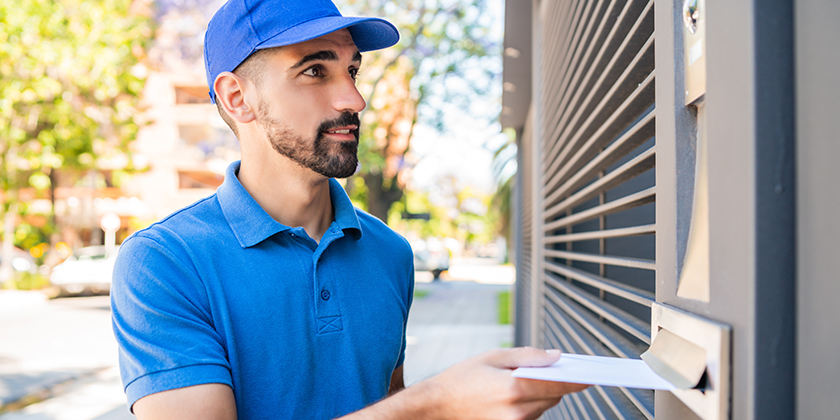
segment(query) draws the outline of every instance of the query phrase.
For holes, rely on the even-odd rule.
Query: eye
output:
[[[302,74],[307,76],[314,77],[323,77],[324,75],[323,69],[319,66],[314,66],[309,68],[302,72]]]
[[[359,69],[351,68],[349,71],[349,73],[352,79],[356,80],[359,74]]]

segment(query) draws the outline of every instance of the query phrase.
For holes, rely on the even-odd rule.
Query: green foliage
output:
[[[28,250],[37,245],[48,241],[49,231],[45,229],[40,229],[27,223],[20,223],[15,227],[14,238],[14,244],[18,247],[24,250]]]
[[[364,180],[362,177],[354,176],[347,179],[345,186],[349,196],[354,205],[361,208],[365,208],[368,201],[368,190]]]
[[[514,130],[508,129],[503,132],[506,134],[506,141],[495,148],[493,156],[493,175],[497,182],[497,187],[492,199],[491,204],[492,208],[495,209],[498,215],[495,227],[496,232],[502,236],[507,240],[508,246],[512,245],[511,237],[512,197],[514,193],[515,174],[517,170],[517,163],[516,159],[517,153],[516,135]]]
[[[492,227],[498,224],[500,215],[499,211],[491,206],[492,196],[480,193],[470,188],[462,188],[457,191],[453,189],[450,196],[438,197],[434,201],[429,192],[410,190],[406,190],[402,201],[394,203],[389,212],[388,224],[404,234],[421,238],[436,237],[445,237],[454,238],[466,244],[484,244],[493,242],[496,236]],[[414,219],[406,220],[401,217],[404,212],[413,213],[426,213],[430,214],[430,220]]]
[[[0,0],[0,139],[0,149],[5,157],[1,181],[5,191],[28,186],[43,190],[52,186],[49,175],[53,169],[63,168],[83,171],[104,165],[120,169],[131,166],[127,146],[136,136],[139,126],[137,122],[139,98],[144,83],[145,69],[140,62],[152,33],[150,19],[132,10],[132,0]]]
[[[10,212],[8,218],[27,214],[28,207],[17,191],[24,188],[34,190],[36,197],[44,197],[43,190],[55,190],[58,170],[69,185],[90,169],[108,169],[120,179],[124,172],[132,170],[129,145],[135,138],[140,127],[140,96],[145,80],[146,68],[141,62],[153,32],[148,10],[142,9],[146,4],[141,0],[0,0],[0,152],[3,156],[0,180],[3,189],[2,212]],[[37,229],[27,224],[20,224],[13,233],[13,242],[24,249],[46,239],[56,229],[53,218],[48,218],[46,226]],[[22,286],[35,285],[39,281],[28,279]],[[4,232],[7,241],[11,232]]]
[[[506,325],[510,324],[510,312],[512,307],[511,302],[512,294],[508,291],[503,291],[498,293],[497,297],[498,319],[498,323],[502,325]]]
[[[19,273],[15,276],[14,283],[14,289],[19,290],[39,290],[49,286],[49,281],[47,277],[38,273],[32,274],[34,273],[23,272],[25,273]]]
[[[493,20],[486,12],[487,0],[338,0],[338,6],[345,15],[383,16],[396,25],[401,35],[400,43],[391,48],[366,54],[358,85],[368,104],[362,115],[362,129],[359,148],[359,157],[362,164],[360,176],[366,183],[365,207],[380,218],[386,218],[390,207],[400,200],[405,181],[401,176],[414,163],[408,158],[416,124],[421,123],[442,131],[447,131],[446,106],[453,106],[475,117],[486,117],[490,123],[497,115],[480,115],[482,107],[476,105],[496,98],[486,99],[491,82],[500,75],[501,38],[492,29]]]

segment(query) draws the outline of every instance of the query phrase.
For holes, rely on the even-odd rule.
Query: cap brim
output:
[[[264,41],[256,46],[255,50],[270,48],[301,43],[345,28],[349,30],[356,46],[361,52],[383,49],[395,45],[399,40],[399,31],[389,22],[381,18],[359,17],[328,16],[307,21],[278,34]]]

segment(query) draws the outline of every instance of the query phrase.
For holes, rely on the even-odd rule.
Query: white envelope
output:
[[[655,373],[643,360],[573,354],[564,353],[558,362],[548,367],[526,368],[518,368],[512,372],[515,377],[563,382],[586,384],[662,390],[675,390],[675,386]]]

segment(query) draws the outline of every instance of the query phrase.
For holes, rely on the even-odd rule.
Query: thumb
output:
[[[541,367],[548,366],[559,360],[561,353],[559,350],[544,350],[531,347],[519,347],[517,348],[496,350],[487,354],[486,362],[490,365],[499,368],[506,368],[511,369],[521,367]]]

